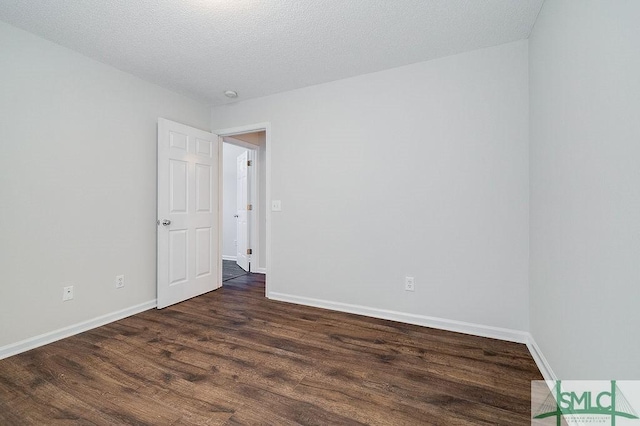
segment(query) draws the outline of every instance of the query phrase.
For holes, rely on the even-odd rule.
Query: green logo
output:
[[[597,391],[592,390],[580,391],[563,391],[561,381],[559,380],[555,382],[554,391],[549,393],[547,397],[535,413],[533,419],[542,419],[552,417],[556,417],[556,424],[560,426],[562,417],[573,416],[591,417],[598,416],[606,416],[610,418],[610,425],[615,426],[616,417],[621,417],[629,419],[639,419],[638,415],[622,393],[618,387],[615,380],[611,380],[609,389]]]

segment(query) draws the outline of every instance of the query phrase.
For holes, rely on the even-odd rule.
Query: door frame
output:
[[[265,187],[265,206],[258,206],[265,210],[266,223],[265,224],[265,267],[265,296],[269,298],[269,279],[271,268],[271,209],[269,209],[271,197],[271,124],[267,122],[214,130],[213,133],[218,135],[219,139],[219,194],[222,194],[222,151],[223,143],[229,143],[223,141],[223,137],[231,137],[243,134],[265,131],[265,174],[266,178]],[[222,229],[222,196],[220,196],[218,208],[219,212],[218,219],[219,217],[218,229]],[[220,231],[218,238],[219,253],[222,253],[222,234]],[[252,184],[257,184],[258,174],[254,173],[252,180]],[[255,147],[250,147],[244,146],[243,147],[255,150],[256,156],[258,153]],[[219,277],[222,283],[222,268],[220,268]],[[258,221],[257,215],[253,215],[255,221]],[[252,224],[252,232],[256,229]],[[222,263],[221,256],[217,256],[220,258],[219,262]]]

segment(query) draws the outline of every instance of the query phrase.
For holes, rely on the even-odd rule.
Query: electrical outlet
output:
[[[415,284],[414,277],[405,277],[405,291],[414,291],[415,289]]]
[[[123,288],[125,284],[125,276],[123,275],[117,275],[115,279],[115,287],[118,288]]]
[[[74,296],[74,290],[73,286],[66,286],[64,287],[63,288],[63,296],[62,300],[65,301],[72,300]]]
[[[282,211],[282,209],[281,200],[272,200],[271,209],[272,211],[277,212]]]

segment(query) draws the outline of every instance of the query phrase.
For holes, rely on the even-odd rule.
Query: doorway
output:
[[[222,241],[221,248],[223,285],[228,285],[248,274],[266,274],[266,145],[266,130],[259,131],[221,135],[221,230]]]

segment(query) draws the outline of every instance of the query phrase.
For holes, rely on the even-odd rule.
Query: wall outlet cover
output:
[[[405,277],[405,291],[415,291],[415,282],[414,277]]]

